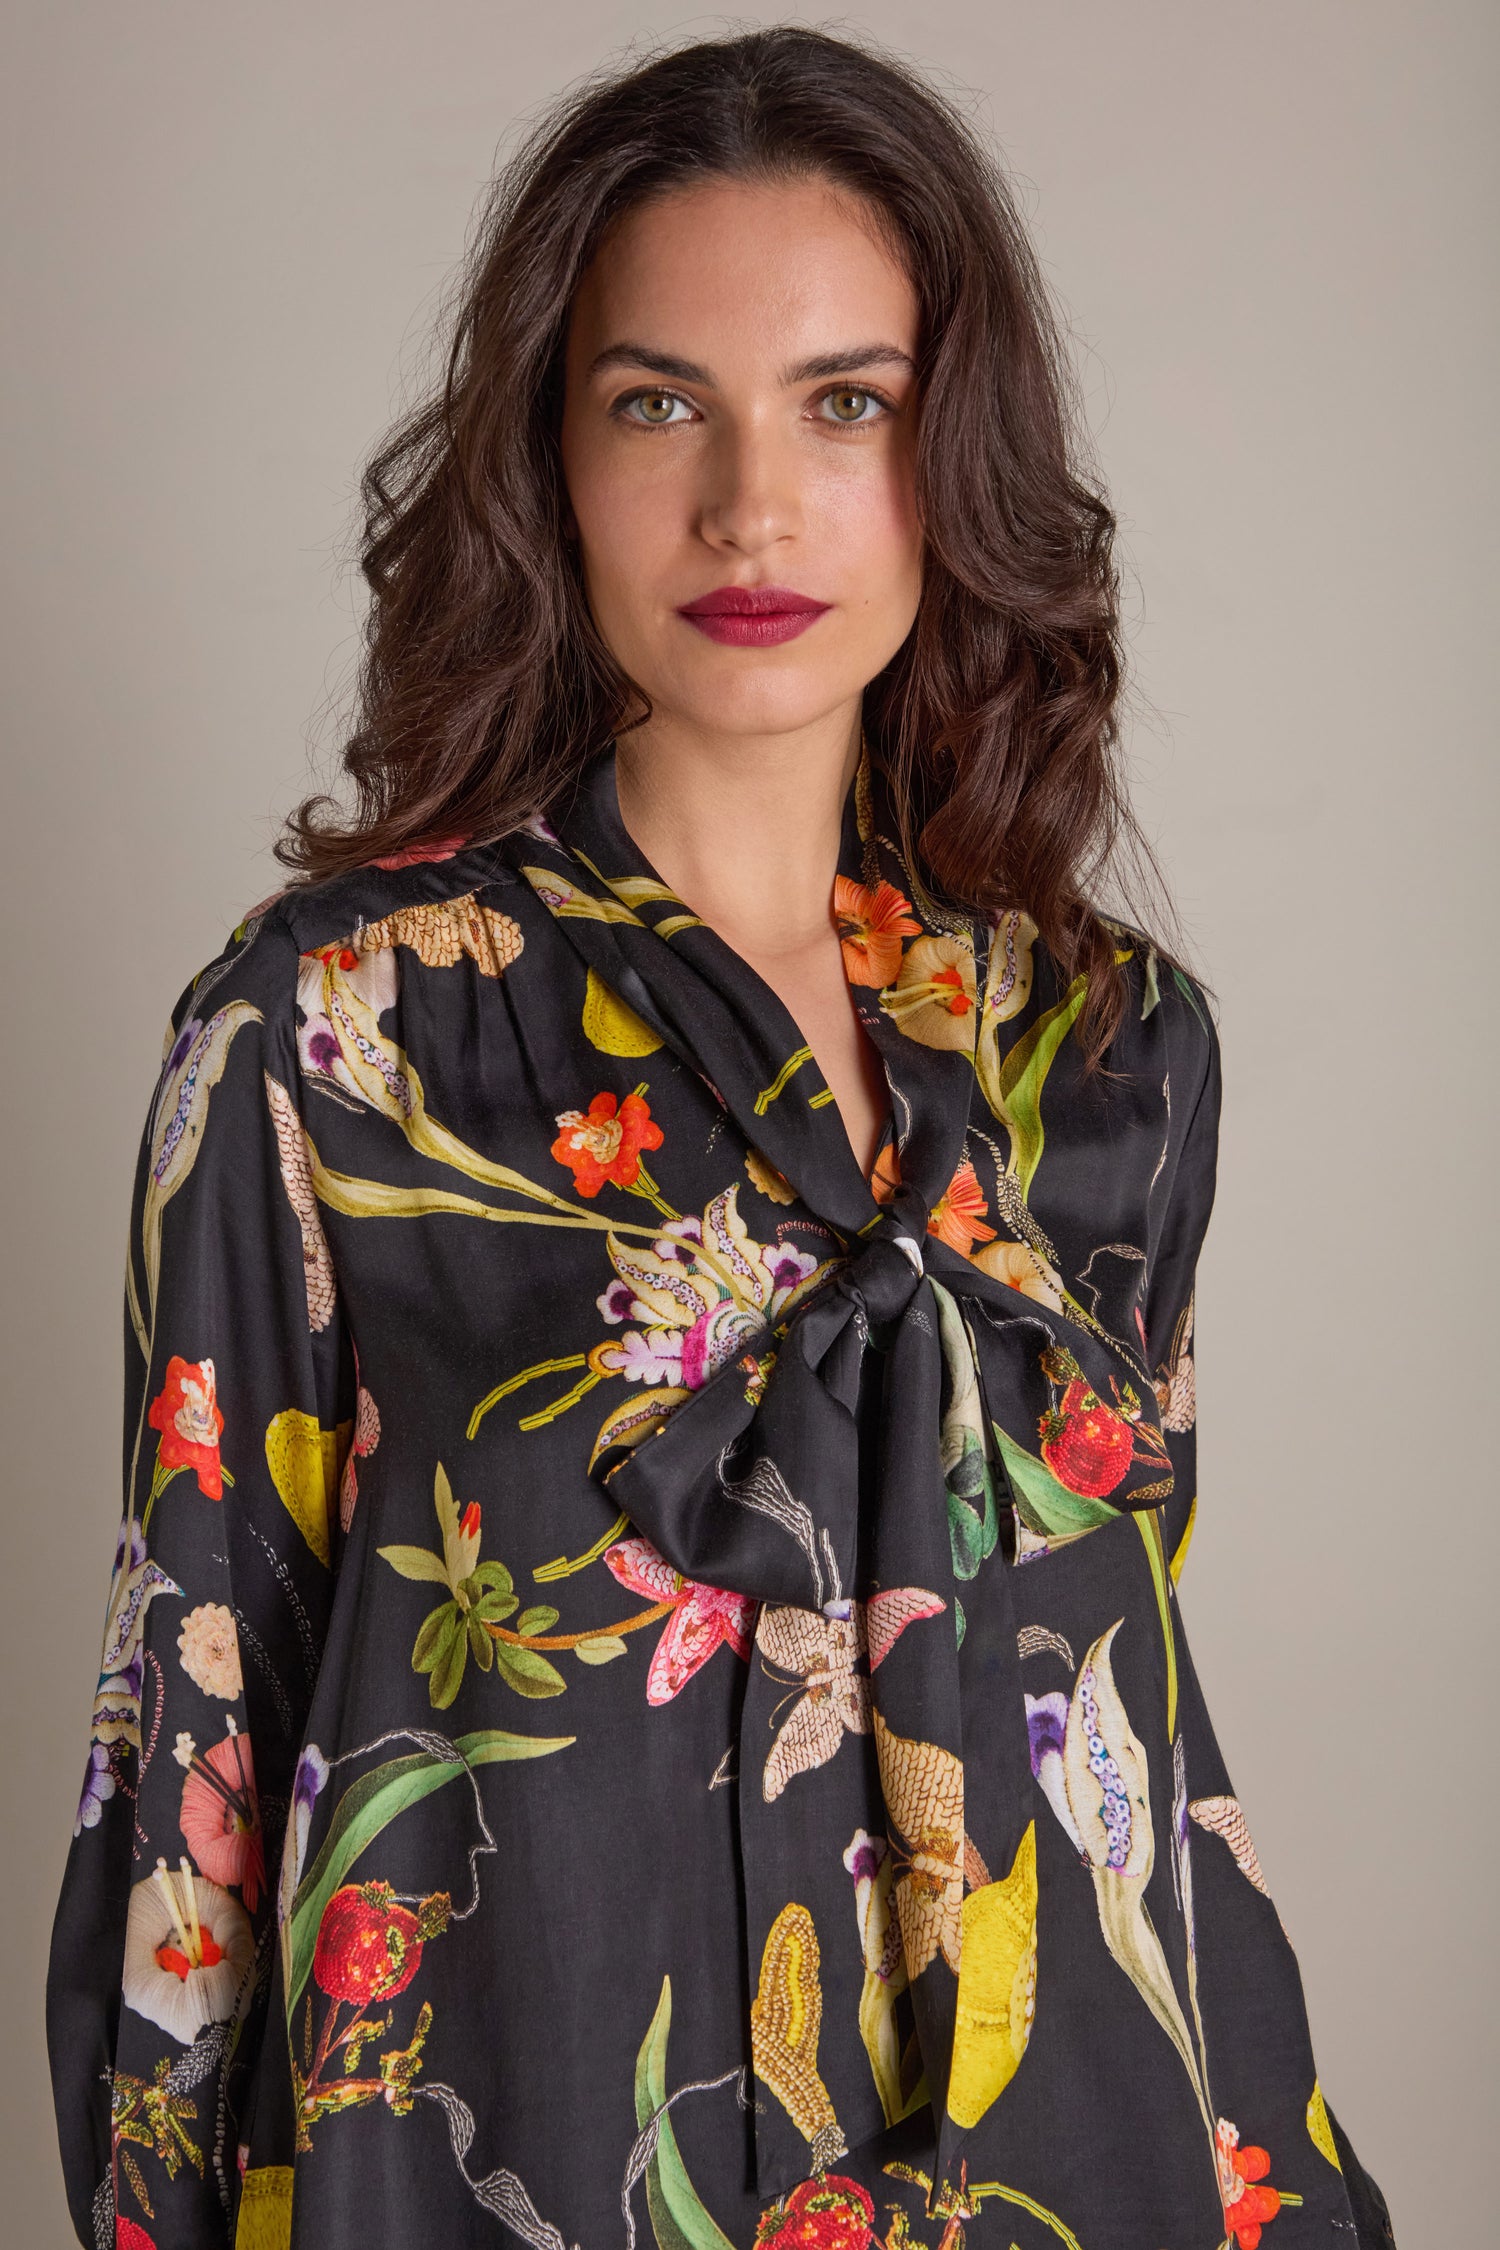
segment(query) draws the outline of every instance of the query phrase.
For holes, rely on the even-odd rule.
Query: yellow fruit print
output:
[[[962,1905],[962,1941],[953,2056],[947,2100],[949,2115],[964,2129],[975,2125],[1013,2078],[1029,2042],[1036,1996],[1038,1890],[1035,1821],[1025,1829],[1009,1875],[969,1893]]]
[[[618,1057],[640,1057],[657,1051],[663,1043],[659,1035],[590,967],[587,972],[586,987],[582,1016],[582,1027],[591,1044],[600,1051]]]
[[[330,1518],[338,1484],[340,1459],[352,1428],[352,1422],[341,1423],[335,1428],[321,1428],[315,1418],[294,1408],[275,1415],[266,1432],[266,1459],[276,1491],[313,1553],[327,1566],[331,1561]]]
[[[1315,2080],[1313,2090],[1307,2105],[1306,2120],[1310,2138],[1326,2160],[1342,2172],[1342,2166],[1333,2134],[1326,2105],[1319,2082]]]
[[[244,2176],[235,2237],[235,2250],[289,2250],[291,2235],[293,2168],[289,2166],[262,2166],[249,2169]]]

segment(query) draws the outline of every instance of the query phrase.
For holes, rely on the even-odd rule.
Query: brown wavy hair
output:
[[[589,757],[650,713],[649,701],[616,663],[592,622],[566,520],[559,442],[566,328],[576,285],[612,222],[643,201],[714,178],[818,177],[866,202],[919,295],[917,494],[925,546],[920,608],[906,642],[864,693],[866,732],[891,776],[906,840],[937,889],[971,908],[1023,905],[1066,978],[1087,971],[1090,997],[1077,1029],[1091,1069],[1104,1056],[1126,1001],[1100,885],[1159,930],[1172,913],[1120,777],[1118,705],[1123,676],[1113,512],[1083,466],[1088,446],[1062,332],[1003,170],[953,104],[901,60],[871,46],[788,25],[679,47],[587,78],[549,109],[496,178],[453,292],[444,379],[390,431],[363,471],[360,567],[371,594],[344,770],[354,786],[352,810],[324,793],[303,800],[274,847],[277,860],[313,881],[441,837],[497,838],[557,799]]]

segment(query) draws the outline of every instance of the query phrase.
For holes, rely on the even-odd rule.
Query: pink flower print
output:
[[[656,1707],[671,1701],[725,1641],[748,1663],[757,1604],[749,1597],[681,1577],[646,1538],[637,1535],[610,1546],[604,1558],[616,1579],[627,1589],[648,1600],[675,1604],[652,1658],[646,1681],[647,1702]]]
[[[200,1873],[223,1887],[239,1886],[245,1908],[254,1913],[265,1878],[264,1846],[250,1741],[230,1715],[225,1738],[201,1754],[189,1733],[179,1733],[173,1755],[186,1771],[179,1822]]]
[[[593,1363],[602,1374],[622,1376],[625,1380],[650,1385],[680,1385],[683,1380],[683,1339],[680,1332],[665,1328],[652,1328],[646,1331],[632,1329],[624,1330],[618,1340],[608,1340],[595,1348]]]
[[[639,1306],[630,1285],[621,1279],[615,1277],[595,1302],[602,1317],[609,1325],[618,1325],[629,1317],[649,1319],[649,1310]]]
[[[760,1314],[726,1298],[703,1313],[680,1340],[681,1381],[692,1391],[701,1388],[716,1370],[738,1355],[743,1347],[762,1332],[765,1324]]]
[[[355,1429],[345,1461],[340,1483],[339,1502],[341,1528],[347,1533],[351,1526],[358,1494],[358,1462],[374,1452],[380,1439],[380,1418],[374,1399],[361,1383],[357,1389]]]

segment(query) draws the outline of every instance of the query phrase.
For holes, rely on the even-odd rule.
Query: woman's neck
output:
[[[856,1163],[868,1178],[889,1116],[889,1089],[879,1056],[859,1021],[846,975],[833,903],[844,807],[859,757],[861,731],[858,708],[797,735],[709,742],[664,731],[645,741],[629,735],[616,749],[616,793],[625,828],[647,859],[689,908],[723,939],[782,1001],[832,1091]]]
[[[764,958],[799,950],[829,929],[844,806],[860,753],[860,718],[857,706],[792,734],[712,737],[656,720],[617,743],[615,775],[620,816],[631,838],[672,889],[740,952]]]

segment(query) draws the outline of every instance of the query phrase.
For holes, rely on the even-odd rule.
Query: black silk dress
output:
[[[1290,2250],[1391,2241],[1384,2207],[1320,2090],[1297,1968],[1204,1708],[1175,1593],[1195,1511],[1193,1277],[1213,1193],[1220,1086],[1216,1034],[1199,987],[1121,927],[1128,1007],[1105,1073],[1086,1077],[1073,1031],[1086,988],[1061,978],[1023,911],[979,917],[937,897],[900,853],[877,762],[850,786],[834,900],[853,997],[888,1074],[893,1127],[867,1179],[800,1030],[764,982],[654,874],[620,822],[611,749],[564,807],[496,843],[454,840],[265,902],[180,997],[139,1150],[126,1286],[125,1484],[83,1790],[51,1940],[47,2021],[64,2171],[79,2241],[124,2250],[502,2250],[959,2250]]]

